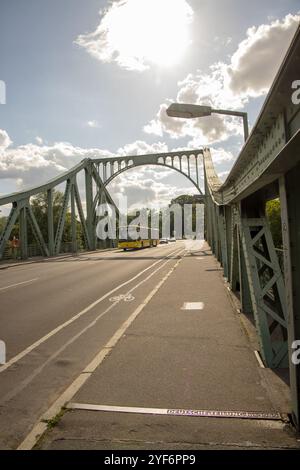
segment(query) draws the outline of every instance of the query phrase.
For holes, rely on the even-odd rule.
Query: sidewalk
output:
[[[288,405],[285,399],[278,399],[287,393],[286,386],[270,371],[260,367],[239,315],[234,308],[224,283],[219,265],[206,246],[203,251],[186,255],[171,275],[139,315],[103,362],[71,401],[83,405],[103,405],[127,407],[191,410],[263,412],[268,414],[262,419],[252,419],[188,416],[157,415],[149,413],[121,413],[117,411],[94,411],[79,409],[67,410],[55,426],[45,434],[36,447],[46,449],[249,449],[295,448],[300,446],[291,428],[284,419],[268,419],[270,413],[289,413]],[[201,302],[199,310],[182,310],[184,302]]]

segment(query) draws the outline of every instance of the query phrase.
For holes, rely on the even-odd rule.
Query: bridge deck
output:
[[[223,280],[221,269],[205,244],[201,249],[186,252],[184,257],[176,257],[151,283],[151,291],[145,299],[145,292],[136,291],[134,300],[123,303],[123,309],[128,311],[129,322],[115,339],[103,349],[104,359],[70,401],[79,408],[65,413],[58,425],[48,432],[39,445],[45,449],[198,449],[277,448],[295,447],[299,444],[281,420],[171,416],[163,414],[168,409],[260,412],[267,413],[289,413],[286,386],[270,370],[261,368],[254,353],[254,347],[232,302]],[[91,406],[111,406],[110,411],[94,411],[79,409]],[[182,310],[184,303],[199,302],[198,310]],[[113,406],[132,407],[125,413],[116,411]],[[159,408],[158,415],[152,414],[150,408]],[[143,408],[141,413],[134,413],[136,407]]]

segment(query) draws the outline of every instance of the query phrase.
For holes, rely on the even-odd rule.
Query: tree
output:
[[[0,233],[2,233],[6,224],[7,220],[7,217],[3,216],[1,217],[0,218]]]
[[[169,207],[173,205],[177,204],[184,208],[184,205],[192,205],[192,230],[196,232],[196,205],[203,202],[202,198],[198,195],[181,195],[171,200]],[[173,212],[171,212],[170,217],[170,229],[172,235],[174,232],[174,216]],[[183,225],[182,227],[182,233],[184,237],[184,227]],[[182,216],[182,223],[184,226],[183,220],[183,213]]]
[[[274,200],[268,201],[266,205],[266,213],[270,228],[275,247],[276,248],[282,249],[283,244],[282,239],[281,213],[280,202],[279,198]]]
[[[31,204],[32,210],[39,226],[44,239],[47,244],[48,240],[48,208],[47,193],[39,193],[31,199]],[[53,217],[54,233],[56,233],[61,210],[63,205],[64,194],[59,191],[53,191]],[[71,217],[71,212],[67,210],[62,238],[62,242],[70,242],[72,238]],[[84,242],[81,224],[77,219],[76,221],[77,248],[82,248]],[[28,223],[28,244],[35,244],[36,242],[31,226]]]

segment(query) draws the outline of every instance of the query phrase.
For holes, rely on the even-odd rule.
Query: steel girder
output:
[[[52,256],[60,253],[66,217],[70,205],[71,207],[71,231],[72,251],[77,252],[77,236],[76,232],[77,214],[81,225],[86,250],[92,250],[96,248],[96,227],[97,221],[96,208],[101,201],[113,205],[117,215],[118,210],[107,188],[112,179],[128,169],[145,165],[158,165],[173,169],[185,176],[193,183],[204,200],[204,196],[200,188],[199,157],[202,161],[202,149],[193,151],[187,151],[134,156],[104,158],[100,159],[85,159],[70,170],[44,184],[23,191],[0,197],[0,206],[10,204],[11,208],[5,227],[0,236],[0,259],[2,258],[13,228],[17,221],[19,222],[21,257],[26,259],[28,255],[27,228],[27,223],[30,222],[34,236],[44,256]],[[43,238],[41,229],[38,224],[30,204],[30,198],[42,192],[47,193],[47,240]],[[54,231],[53,202],[53,192],[55,188],[64,182],[65,186],[63,202],[59,216],[56,231]],[[84,171],[86,216],[84,213],[81,197],[78,187],[77,176]]]
[[[280,266],[268,224],[265,218],[254,219],[242,217],[240,223],[240,229],[243,252],[245,263],[241,268],[242,273],[246,274],[246,279],[248,283],[247,291],[250,292],[251,300],[261,346],[260,350],[266,365],[271,368],[282,367],[286,367],[288,363],[287,330],[287,318],[284,283],[283,276]]]
[[[82,231],[86,249],[89,250],[95,248],[95,209],[93,205],[94,192],[93,191],[93,183],[98,188],[102,188],[106,193],[110,203],[114,205],[113,201],[96,171],[92,160],[86,159],[68,171],[44,184],[38,186],[27,190],[0,197],[0,205],[11,205],[11,209],[5,225],[4,229],[0,235],[0,259],[3,258],[6,247],[12,231],[15,224],[19,221],[19,231],[21,258],[26,259],[28,255],[28,247],[27,234],[28,222],[30,223],[34,237],[39,245],[41,252],[44,256],[50,256],[57,255],[61,250],[61,246],[67,211],[70,204],[71,208],[71,232],[72,252],[77,251],[77,219],[76,210],[82,227]],[[44,240],[42,232],[34,215],[29,199],[43,192],[47,194],[47,239]],[[53,189],[65,182],[65,188],[63,202],[59,216],[56,232],[54,232],[53,203]],[[77,177],[83,170],[86,174],[85,183],[87,199],[86,208],[87,216],[85,217],[83,210],[81,196],[78,188]]]
[[[292,360],[292,354],[295,350],[294,343],[300,340],[300,229],[300,214],[299,210],[300,192],[300,164],[299,164],[284,176],[280,178],[280,195],[282,215],[283,239],[284,268],[286,287],[286,296],[288,327],[288,340],[290,376],[292,403],[292,413],[296,424],[300,429],[300,364]],[[298,155],[300,153],[298,147]]]
[[[260,339],[261,354],[268,367],[281,367],[287,364],[287,319],[284,282],[269,227],[265,218],[249,218],[246,213],[241,214],[240,204],[234,204],[230,206],[224,206],[221,190],[222,185],[215,171],[209,149],[204,149],[204,168],[207,205],[207,238],[213,252],[224,268],[224,276],[229,280],[232,291],[239,292],[242,310],[246,313],[254,313],[258,335]]]
[[[214,171],[209,151],[204,149],[205,186],[207,195],[206,218],[206,238],[219,260],[227,259],[227,276],[233,291],[239,291],[243,312],[254,312],[260,344],[261,355],[269,367],[285,366],[289,360],[292,407],[292,412],[296,426],[300,431],[300,364],[294,364],[292,360],[293,345],[300,340],[300,304],[299,300],[300,284],[299,226],[300,174],[300,104],[293,102],[291,84],[300,74],[300,26],[299,26],[250,135],[232,169],[222,185]],[[270,198],[280,197],[282,226],[284,265],[284,274],[280,269],[276,252],[267,222],[263,215],[255,216],[255,204],[262,205]],[[225,211],[226,242],[222,244],[223,229],[222,216]],[[215,220],[217,216],[219,220],[217,231]],[[252,208],[246,206],[252,199]],[[218,212],[223,205],[224,212]],[[221,245],[221,257],[218,251]]]

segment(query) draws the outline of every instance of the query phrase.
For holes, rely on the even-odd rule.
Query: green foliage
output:
[[[7,217],[3,216],[1,217],[0,218],[0,232],[1,234],[4,229],[7,219]]]
[[[40,193],[31,199],[31,206],[35,217],[40,228],[45,241],[48,242],[47,215],[48,208],[47,199],[47,193]],[[59,191],[53,191],[53,215],[54,233],[56,233],[61,210],[63,205],[64,194]],[[71,241],[72,237],[71,233],[71,212],[68,210],[66,215],[64,229],[62,237],[62,243]],[[84,243],[81,224],[77,219],[76,223],[77,245],[78,250],[82,248]],[[29,223],[28,239],[29,243],[35,243],[34,236]]]
[[[203,198],[199,198],[199,195],[181,195],[171,200],[171,202],[169,206],[177,204],[181,206],[183,208],[185,204],[188,205],[192,205],[192,230],[195,231],[196,229],[196,204],[197,204],[201,203],[202,199]],[[175,233],[174,232],[174,215],[172,211],[171,213],[170,219],[170,224],[171,234]],[[184,233],[184,227],[182,227],[182,233]]]
[[[47,193],[41,193],[31,198],[30,204],[35,217],[46,244],[48,242],[48,221],[47,217],[48,210]],[[54,233],[56,233],[60,214],[63,204],[64,194],[59,191],[53,191],[53,213]],[[72,240],[71,215],[69,208],[66,215],[62,239],[62,243],[69,242]],[[84,247],[84,240],[81,223],[76,219],[77,246],[78,250]],[[30,222],[28,221],[28,245],[37,245]],[[14,225],[10,237],[11,240],[15,235],[19,239],[19,221]],[[0,234],[4,228],[7,218],[8,217],[0,217]]]
[[[282,247],[282,235],[281,220],[281,216],[280,199],[273,199],[275,200],[268,201],[266,205],[266,213],[274,243],[275,247],[281,249]]]
[[[200,202],[199,199],[199,195],[181,195],[171,200],[170,205],[177,204],[181,205],[182,206],[185,204],[192,204],[194,205]]]

